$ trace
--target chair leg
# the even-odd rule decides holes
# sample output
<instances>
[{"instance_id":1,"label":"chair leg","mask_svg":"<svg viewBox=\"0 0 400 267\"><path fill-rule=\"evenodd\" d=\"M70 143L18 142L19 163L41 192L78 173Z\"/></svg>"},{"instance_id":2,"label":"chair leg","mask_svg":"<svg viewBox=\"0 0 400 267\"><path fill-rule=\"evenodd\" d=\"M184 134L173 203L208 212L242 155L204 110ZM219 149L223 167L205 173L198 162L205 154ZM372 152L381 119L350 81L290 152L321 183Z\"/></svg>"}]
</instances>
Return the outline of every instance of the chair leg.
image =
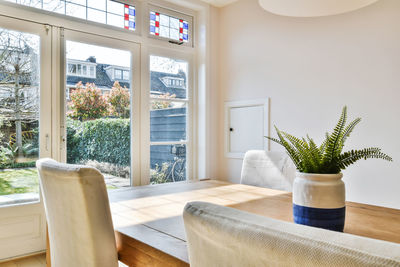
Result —
<instances>
[{"instance_id":1,"label":"chair leg","mask_svg":"<svg viewBox=\"0 0 400 267\"><path fill-rule=\"evenodd\" d=\"M46 267L51 267L50 248L49 237L48 231L48 227L46 225Z\"/></svg>"}]
</instances>

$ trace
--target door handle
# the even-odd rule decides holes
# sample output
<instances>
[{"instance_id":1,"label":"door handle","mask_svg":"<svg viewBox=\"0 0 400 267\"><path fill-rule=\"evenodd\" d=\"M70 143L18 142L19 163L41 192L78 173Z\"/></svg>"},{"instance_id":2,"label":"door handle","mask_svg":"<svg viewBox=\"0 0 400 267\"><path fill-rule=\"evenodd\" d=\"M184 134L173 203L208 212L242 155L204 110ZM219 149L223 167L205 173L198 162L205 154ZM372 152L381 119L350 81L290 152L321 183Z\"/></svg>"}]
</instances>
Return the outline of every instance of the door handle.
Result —
<instances>
[{"instance_id":1,"label":"door handle","mask_svg":"<svg viewBox=\"0 0 400 267\"><path fill-rule=\"evenodd\" d=\"M48 151L49 151L49 134L46 134L45 137L45 150Z\"/></svg>"}]
</instances>

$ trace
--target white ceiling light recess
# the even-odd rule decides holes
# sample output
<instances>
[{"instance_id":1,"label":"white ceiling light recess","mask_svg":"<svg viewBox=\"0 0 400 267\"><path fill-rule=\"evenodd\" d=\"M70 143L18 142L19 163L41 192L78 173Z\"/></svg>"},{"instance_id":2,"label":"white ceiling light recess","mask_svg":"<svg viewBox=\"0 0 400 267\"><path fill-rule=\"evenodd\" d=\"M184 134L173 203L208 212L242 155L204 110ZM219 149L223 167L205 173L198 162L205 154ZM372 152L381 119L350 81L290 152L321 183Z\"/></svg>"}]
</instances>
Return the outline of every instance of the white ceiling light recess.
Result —
<instances>
[{"instance_id":1,"label":"white ceiling light recess","mask_svg":"<svg viewBox=\"0 0 400 267\"><path fill-rule=\"evenodd\" d=\"M356 10L377 2L379 0L259 0L259 4L266 10L272 13L279 15L295 17L314 17L334 15L340 14Z\"/></svg>"}]
</instances>

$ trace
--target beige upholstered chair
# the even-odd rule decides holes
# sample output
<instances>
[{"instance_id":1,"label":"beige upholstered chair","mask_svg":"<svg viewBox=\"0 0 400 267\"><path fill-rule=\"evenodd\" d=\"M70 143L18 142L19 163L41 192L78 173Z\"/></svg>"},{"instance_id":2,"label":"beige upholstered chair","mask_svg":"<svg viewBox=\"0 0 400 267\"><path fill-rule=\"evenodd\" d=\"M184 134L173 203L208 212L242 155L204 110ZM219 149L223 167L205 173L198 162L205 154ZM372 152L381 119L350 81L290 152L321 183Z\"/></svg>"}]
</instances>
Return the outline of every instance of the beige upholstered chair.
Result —
<instances>
[{"instance_id":1,"label":"beige upholstered chair","mask_svg":"<svg viewBox=\"0 0 400 267\"><path fill-rule=\"evenodd\" d=\"M305 266L309 267L332 266L344 267L349 266L400 266L400 245L393 243L372 239L280 221L230 208L203 202L192 202L186 204L183 215L189 253L190 267L215 267L270 266Z\"/></svg>"},{"instance_id":2,"label":"beige upholstered chair","mask_svg":"<svg viewBox=\"0 0 400 267\"><path fill-rule=\"evenodd\" d=\"M94 168L76 165L61 164L51 159L41 159L37 163L43 195L48 226L52 267L114 267L118 266L118 259L111 215L105 183L102 174Z\"/></svg>"},{"instance_id":3,"label":"beige upholstered chair","mask_svg":"<svg viewBox=\"0 0 400 267\"><path fill-rule=\"evenodd\" d=\"M263 150L249 150L244 156L240 183L244 184L270 188L273 189L288 191L292 192L292 185L295 177L296 169L292 161L285 152L272 151L268 152Z\"/></svg>"}]
</instances>

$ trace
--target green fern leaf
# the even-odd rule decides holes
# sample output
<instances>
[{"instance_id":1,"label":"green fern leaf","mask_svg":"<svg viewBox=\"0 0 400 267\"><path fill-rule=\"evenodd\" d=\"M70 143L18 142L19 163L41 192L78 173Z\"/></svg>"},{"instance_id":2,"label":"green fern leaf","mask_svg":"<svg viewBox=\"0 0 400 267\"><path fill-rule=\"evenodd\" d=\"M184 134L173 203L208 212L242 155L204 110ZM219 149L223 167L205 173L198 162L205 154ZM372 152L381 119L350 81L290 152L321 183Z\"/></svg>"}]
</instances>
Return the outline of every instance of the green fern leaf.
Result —
<instances>
[{"instance_id":1,"label":"green fern leaf","mask_svg":"<svg viewBox=\"0 0 400 267\"><path fill-rule=\"evenodd\" d=\"M279 129L275 126L275 129L277 133L278 137L280 141L288 152L288 154L296 166L299 170L303 170L301 163L300 157L300 153L291 145L286 141Z\"/></svg>"},{"instance_id":2,"label":"green fern leaf","mask_svg":"<svg viewBox=\"0 0 400 267\"><path fill-rule=\"evenodd\" d=\"M381 152L381 149L377 148L364 148L366 149L358 150L353 150L346 152L345 152L339 156L338 161L337 163L341 170L343 170L350 165L361 159L365 159L372 158L381 159L389 161L392 161L392 158L384 153Z\"/></svg>"},{"instance_id":3,"label":"green fern leaf","mask_svg":"<svg viewBox=\"0 0 400 267\"><path fill-rule=\"evenodd\" d=\"M308 146L307 142L285 132L281 132L284 137L296 148L299 153L300 163L301 164L303 169L307 172L312 172L314 168L311 161L311 157Z\"/></svg>"},{"instance_id":4,"label":"green fern leaf","mask_svg":"<svg viewBox=\"0 0 400 267\"><path fill-rule=\"evenodd\" d=\"M361 120L360 118L355 119L346 126L347 114L347 107L344 107L340 118L332 133L331 134L327 133L325 139L319 147L312 138L307 135L307 138L298 138L285 132L280 131L275 125L275 127L278 138L265 137L283 146L286 150L289 156L293 161L298 171L309 173L322 173L333 174L338 173L342 170L361 159L365 159L374 158L392 161L392 158L386 154L382 153L379 148L367 148L360 150L353 150L342 153L345 142L355 127Z\"/></svg>"},{"instance_id":5,"label":"green fern leaf","mask_svg":"<svg viewBox=\"0 0 400 267\"><path fill-rule=\"evenodd\" d=\"M343 107L343 108L341 116L337 124L334 129L333 133L331 134L327 144L326 151L325 150L324 160L323 160L325 164L330 164L328 163L332 162L336 155L340 154L340 151L338 151L338 145L343 135L343 130L345 126L347 118L347 106Z\"/></svg>"}]
</instances>

